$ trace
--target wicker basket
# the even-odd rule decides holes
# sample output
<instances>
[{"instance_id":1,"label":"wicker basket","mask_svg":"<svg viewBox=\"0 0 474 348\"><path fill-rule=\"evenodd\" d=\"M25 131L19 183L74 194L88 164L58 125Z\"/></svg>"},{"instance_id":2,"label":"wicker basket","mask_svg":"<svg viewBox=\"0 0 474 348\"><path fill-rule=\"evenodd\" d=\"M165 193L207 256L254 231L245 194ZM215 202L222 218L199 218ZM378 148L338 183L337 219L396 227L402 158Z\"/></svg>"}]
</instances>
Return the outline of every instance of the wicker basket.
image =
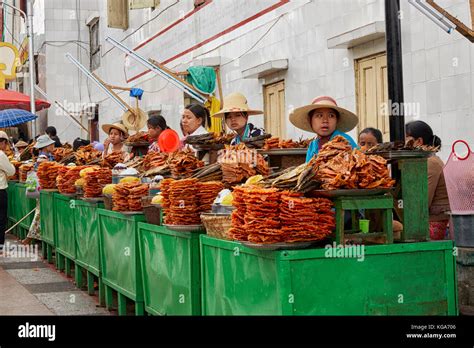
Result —
<instances>
[{"instance_id":1,"label":"wicker basket","mask_svg":"<svg viewBox=\"0 0 474 348\"><path fill-rule=\"evenodd\" d=\"M227 232L232 226L231 214L222 214L206 213L201 214L201 219L203 223L206 230L207 235L217 238L222 239L229 240L231 239L227 236Z\"/></svg>"}]
</instances>

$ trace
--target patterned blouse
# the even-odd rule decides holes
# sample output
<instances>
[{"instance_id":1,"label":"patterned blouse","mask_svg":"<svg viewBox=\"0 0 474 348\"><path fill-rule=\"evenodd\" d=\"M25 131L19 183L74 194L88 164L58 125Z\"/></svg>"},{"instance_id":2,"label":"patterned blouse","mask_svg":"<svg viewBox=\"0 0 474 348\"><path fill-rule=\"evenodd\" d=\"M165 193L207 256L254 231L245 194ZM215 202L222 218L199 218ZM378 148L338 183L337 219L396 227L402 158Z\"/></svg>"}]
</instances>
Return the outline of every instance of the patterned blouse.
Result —
<instances>
[{"instance_id":1,"label":"patterned blouse","mask_svg":"<svg viewBox=\"0 0 474 348\"><path fill-rule=\"evenodd\" d=\"M237 134L231 142L231 145L237 145L239 144L244 140L255 137L260 136L265 134L265 132L263 129L255 127L252 123L248 123L246 126L243 137L241 137Z\"/></svg>"}]
</instances>

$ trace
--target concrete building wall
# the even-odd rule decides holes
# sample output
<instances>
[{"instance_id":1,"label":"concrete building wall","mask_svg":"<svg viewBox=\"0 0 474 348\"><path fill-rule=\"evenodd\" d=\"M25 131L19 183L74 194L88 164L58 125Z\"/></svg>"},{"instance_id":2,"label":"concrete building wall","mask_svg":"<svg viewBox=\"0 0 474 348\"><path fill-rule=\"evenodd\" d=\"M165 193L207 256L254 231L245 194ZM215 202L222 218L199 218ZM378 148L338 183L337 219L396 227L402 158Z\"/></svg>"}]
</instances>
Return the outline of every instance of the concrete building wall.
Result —
<instances>
[{"instance_id":1,"label":"concrete building wall","mask_svg":"<svg viewBox=\"0 0 474 348\"><path fill-rule=\"evenodd\" d=\"M159 77L151 73L136 77L144 68L104 41L109 35L145 57L165 62L167 67L181 71L190 66L219 59L221 68L224 95L237 90L244 93L253 108L263 108L263 86L273 81L285 80L286 115L294 108L308 103L317 95L332 95L340 105L356 112L356 98L354 60L385 51L385 43L383 35L350 48L328 49L328 40L357 29L384 20L384 0L378 0L266 0L252 1L215 0L194 12L193 1L162 0L160 6L153 11L149 9L130 10L130 27L126 30L107 28L107 1L99 2L80 0L80 10L76 6L76 0L63 1L46 1L46 40L79 40L87 43L89 39L86 21L90 16L100 16L101 63L97 73L106 81L115 85L139 87L146 91L141 106L145 111L160 109L172 128L179 129L179 120L183 104L183 93ZM444 142L442 157L447 158L450 143L459 136L474 144L474 134L472 120L474 96L473 46L457 32L448 35L406 2L402 1L402 31L405 101L419 103L420 113L406 119L418 118L428 122ZM88 66L88 53L73 43L59 47L47 45L46 56L48 75L47 92L56 99L76 103L99 102L100 124L119 120L122 112L107 96L87 81L63 56L67 50ZM244 79L242 71L275 59L287 59L289 69L261 79ZM58 127L63 138L71 141L81 133L67 118L51 116L52 109L49 115L50 122ZM470 23L467 0L445 0L438 2L466 23ZM312 136L297 129L287 122L286 138L295 138ZM264 118L256 116L251 121L262 127ZM126 92L120 92L125 100L129 100ZM77 17L71 18L73 13L80 13ZM77 24L82 28L78 35Z\"/></svg>"}]
</instances>

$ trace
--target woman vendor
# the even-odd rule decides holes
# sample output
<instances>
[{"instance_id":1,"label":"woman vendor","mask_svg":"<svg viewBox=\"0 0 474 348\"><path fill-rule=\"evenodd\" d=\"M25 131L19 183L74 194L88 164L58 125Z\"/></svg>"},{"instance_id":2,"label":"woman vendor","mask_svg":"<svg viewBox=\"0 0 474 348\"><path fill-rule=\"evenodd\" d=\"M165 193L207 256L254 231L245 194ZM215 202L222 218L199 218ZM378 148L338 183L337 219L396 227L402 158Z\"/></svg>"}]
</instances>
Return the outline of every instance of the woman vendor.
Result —
<instances>
[{"instance_id":1,"label":"woman vendor","mask_svg":"<svg viewBox=\"0 0 474 348\"><path fill-rule=\"evenodd\" d=\"M256 137L264 134L265 133L263 129L255 127L252 123L248 123L249 116L263 114L263 112L259 110L253 110L249 108L246 97L240 93L232 93L224 98L223 109L212 116L215 117L224 117L226 125L235 133L235 137L231 140L231 145L236 145L249 138Z\"/></svg>"},{"instance_id":2,"label":"woman vendor","mask_svg":"<svg viewBox=\"0 0 474 348\"><path fill-rule=\"evenodd\" d=\"M450 209L446 185L443 171L444 163L437 155L433 154L427 159L428 173L428 194L429 218L430 238L433 240L444 240L449 220L449 215L446 214ZM441 147L441 139L433 133L432 129L429 125L422 121L414 121L406 124L406 141L414 141L415 146L425 145L430 146Z\"/></svg>"},{"instance_id":3,"label":"woman vendor","mask_svg":"<svg viewBox=\"0 0 474 348\"><path fill-rule=\"evenodd\" d=\"M147 122L148 132L149 141L153 143L149 146L148 152L161 152L158 142L158 138L163 131L169 128L164 117L160 115L156 115L149 118Z\"/></svg>"},{"instance_id":4,"label":"woman vendor","mask_svg":"<svg viewBox=\"0 0 474 348\"><path fill-rule=\"evenodd\" d=\"M290 122L298 128L310 132L317 134L317 138L310 143L306 157L306 162L309 162L313 156L317 155L324 144L331 140L336 136L340 135L347 139L353 148L357 147L356 143L349 135L345 134L357 126L358 122L358 117L353 113L343 108L339 107L333 98L326 96L322 96L314 99L311 104L295 109L290 115Z\"/></svg>"},{"instance_id":5,"label":"woman vendor","mask_svg":"<svg viewBox=\"0 0 474 348\"><path fill-rule=\"evenodd\" d=\"M104 124L102 127L103 131L110 136L104 141L104 145L103 158L115 152L122 152L125 156L124 162L130 157L130 152L128 148L124 143L129 135L127 130L123 124L119 123L112 124Z\"/></svg>"},{"instance_id":6,"label":"woman vendor","mask_svg":"<svg viewBox=\"0 0 474 348\"><path fill-rule=\"evenodd\" d=\"M39 156L35 164L35 172L38 168L39 164L43 162L54 161L54 157L53 153L55 146L55 141L51 139L48 135L42 135L37 138L34 148L39 151ZM40 208L39 199L37 199L35 211L32 223L31 223L26 239L22 240L22 244L29 244L33 238L34 239L41 240L40 232Z\"/></svg>"}]
</instances>

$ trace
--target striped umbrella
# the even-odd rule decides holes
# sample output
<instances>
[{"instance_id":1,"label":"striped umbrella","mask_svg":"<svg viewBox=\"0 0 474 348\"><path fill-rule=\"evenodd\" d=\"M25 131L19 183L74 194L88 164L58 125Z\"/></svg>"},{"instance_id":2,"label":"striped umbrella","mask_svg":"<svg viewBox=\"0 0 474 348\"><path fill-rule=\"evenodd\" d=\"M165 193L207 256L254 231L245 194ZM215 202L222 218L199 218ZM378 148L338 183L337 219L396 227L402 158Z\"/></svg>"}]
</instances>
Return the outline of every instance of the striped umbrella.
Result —
<instances>
[{"instance_id":1,"label":"striped umbrella","mask_svg":"<svg viewBox=\"0 0 474 348\"><path fill-rule=\"evenodd\" d=\"M4 128L11 127L32 121L39 117L36 115L31 113L31 112L19 109L8 109L0 111L0 128Z\"/></svg>"}]
</instances>

